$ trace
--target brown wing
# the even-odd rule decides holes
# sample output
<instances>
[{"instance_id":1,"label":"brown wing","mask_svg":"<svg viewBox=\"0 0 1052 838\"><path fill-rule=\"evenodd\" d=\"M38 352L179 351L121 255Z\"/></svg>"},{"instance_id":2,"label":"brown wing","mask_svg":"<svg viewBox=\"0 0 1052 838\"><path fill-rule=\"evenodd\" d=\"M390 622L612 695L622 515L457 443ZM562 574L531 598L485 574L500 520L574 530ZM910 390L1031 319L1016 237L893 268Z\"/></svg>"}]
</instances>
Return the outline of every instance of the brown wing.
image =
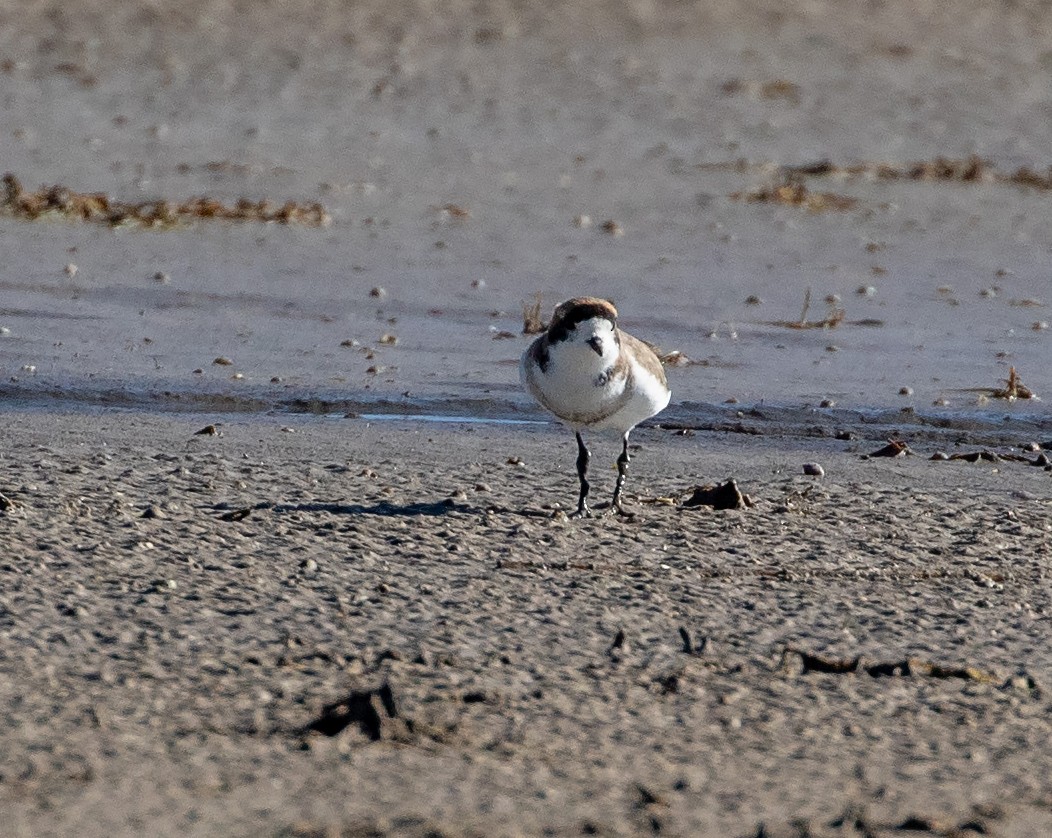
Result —
<instances>
[{"instance_id":1,"label":"brown wing","mask_svg":"<svg viewBox=\"0 0 1052 838\"><path fill-rule=\"evenodd\" d=\"M655 353L649 345L618 328L618 333L622 346L631 349L638 363L664 385L668 385L663 366Z\"/></svg>"}]
</instances>

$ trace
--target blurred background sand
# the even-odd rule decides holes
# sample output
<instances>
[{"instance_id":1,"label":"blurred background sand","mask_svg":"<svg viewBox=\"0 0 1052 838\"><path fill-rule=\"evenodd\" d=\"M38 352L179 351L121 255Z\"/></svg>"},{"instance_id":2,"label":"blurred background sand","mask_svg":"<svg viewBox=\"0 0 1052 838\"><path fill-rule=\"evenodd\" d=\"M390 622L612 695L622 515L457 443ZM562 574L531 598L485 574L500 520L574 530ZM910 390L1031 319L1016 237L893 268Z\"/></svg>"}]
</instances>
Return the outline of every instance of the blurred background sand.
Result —
<instances>
[{"instance_id":1,"label":"blurred background sand","mask_svg":"<svg viewBox=\"0 0 1052 838\"><path fill-rule=\"evenodd\" d=\"M512 4L191 2L182 4L6 4L0 11L0 94L4 99L3 166L31 189L50 183L130 201L190 198L322 201L333 218L325 230L204 222L162 232L1 219L0 361L13 398L79 390L88 401L173 392L278 403L290 399L488 400L496 411L527 407L514 371L522 339L493 339L521 329L521 305L542 294L543 310L581 291L615 299L628 328L701 364L673 370L674 407L697 402L813 406L828 398L848 407L903 407L950 415L982 407L965 388L996 387L1014 364L1033 392L1048 392L1050 191L995 181L1023 166L1043 176L1052 162L1052 22L1042 3L648 3ZM869 167L861 174L806 178L808 190L857 200L847 209L823 210L730 198L785 182L782 167L822 162ZM876 170L975 154L990 164L985 180L886 180ZM833 294L846 319L836 330L794 330L770 324L798 319L810 288L809 320L826 318Z\"/></svg>"}]
</instances>

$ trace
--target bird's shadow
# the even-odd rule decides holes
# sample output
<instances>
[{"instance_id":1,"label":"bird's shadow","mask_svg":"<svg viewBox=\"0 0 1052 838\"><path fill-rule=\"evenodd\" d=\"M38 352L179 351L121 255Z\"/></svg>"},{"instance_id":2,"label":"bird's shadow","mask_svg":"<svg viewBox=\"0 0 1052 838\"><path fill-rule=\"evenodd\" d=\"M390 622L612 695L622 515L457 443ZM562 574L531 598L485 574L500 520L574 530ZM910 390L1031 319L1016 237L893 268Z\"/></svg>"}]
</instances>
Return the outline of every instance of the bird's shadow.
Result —
<instances>
[{"instance_id":1,"label":"bird's shadow","mask_svg":"<svg viewBox=\"0 0 1052 838\"><path fill-rule=\"evenodd\" d=\"M300 503L284 503L262 502L243 509L246 514L253 511L268 511L280 514L297 513L321 513L351 516L367 515L401 517L434 517L447 515L453 513L482 513L482 509L446 499L436 501L421 501L404 504L382 502L370 505L362 504L317 501ZM216 504L213 509L229 514L230 510L237 510L231 504Z\"/></svg>"},{"instance_id":2,"label":"bird's shadow","mask_svg":"<svg viewBox=\"0 0 1052 838\"><path fill-rule=\"evenodd\" d=\"M456 512L468 512L481 511L470 507L442 500L430 502L422 501L404 504L381 502L373 505L317 502L297 504L274 504L271 508L273 512L284 513L292 512L325 513L340 515L369 515L411 517L433 517L446 515Z\"/></svg>"}]
</instances>

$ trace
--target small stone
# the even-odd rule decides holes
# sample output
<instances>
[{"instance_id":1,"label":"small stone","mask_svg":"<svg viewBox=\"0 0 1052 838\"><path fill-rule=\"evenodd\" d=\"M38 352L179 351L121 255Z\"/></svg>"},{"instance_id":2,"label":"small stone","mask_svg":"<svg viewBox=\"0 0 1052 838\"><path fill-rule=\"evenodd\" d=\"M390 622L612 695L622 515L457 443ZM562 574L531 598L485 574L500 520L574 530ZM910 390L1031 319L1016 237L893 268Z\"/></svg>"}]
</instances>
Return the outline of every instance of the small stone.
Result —
<instances>
[{"instance_id":1,"label":"small stone","mask_svg":"<svg viewBox=\"0 0 1052 838\"><path fill-rule=\"evenodd\" d=\"M72 263L67 263L63 269L65 274L70 278L75 277L78 272L78 268L76 264Z\"/></svg>"},{"instance_id":2,"label":"small stone","mask_svg":"<svg viewBox=\"0 0 1052 838\"><path fill-rule=\"evenodd\" d=\"M1049 323L1046 321L1035 321L1031 327L1034 331L1041 331L1049 329Z\"/></svg>"},{"instance_id":3,"label":"small stone","mask_svg":"<svg viewBox=\"0 0 1052 838\"><path fill-rule=\"evenodd\" d=\"M817 463L805 463L802 467L804 475L819 477L823 477L825 473L823 467Z\"/></svg>"},{"instance_id":4,"label":"small stone","mask_svg":"<svg viewBox=\"0 0 1052 838\"><path fill-rule=\"evenodd\" d=\"M611 219L604 222L601 226L602 231L614 237L619 237L624 235L624 230L621 224L616 221Z\"/></svg>"},{"instance_id":5,"label":"small stone","mask_svg":"<svg viewBox=\"0 0 1052 838\"><path fill-rule=\"evenodd\" d=\"M752 294L745 298L745 304L755 306L762 304L762 299L758 295Z\"/></svg>"},{"instance_id":6,"label":"small stone","mask_svg":"<svg viewBox=\"0 0 1052 838\"><path fill-rule=\"evenodd\" d=\"M384 288L380 287L375 287L370 290L369 295L370 297L380 299L387 297L387 292Z\"/></svg>"},{"instance_id":7,"label":"small stone","mask_svg":"<svg viewBox=\"0 0 1052 838\"><path fill-rule=\"evenodd\" d=\"M987 288L980 289L980 296L987 298L995 298L997 295L997 289L992 287Z\"/></svg>"},{"instance_id":8,"label":"small stone","mask_svg":"<svg viewBox=\"0 0 1052 838\"><path fill-rule=\"evenodd\" d=\"M300 568L304 570L305 572L310 573L317 571L318 567L318 563L311 557L300 562Z\"/></svg>"},{"instance_id":9,"label":"small stone","mask_svg":"<svg viewBox=\"0 0 1052 838\"><path fill-rule=\"evenodd\" d=\"M228 358L222 356L218 356L212 361L213 365L226 366L233 365L233 361Z\"/></svg>"},{"instance_id":10,"label":"small stone","mask_svg":"<svg viewBox=\"0 0 1052 838\"><path fill-rule=\"evenodd\" d=\"M170 276L168 273L161 271L156 271L153 276L153 280L161 284L168 284L171 280Z\"/></svg>"},{"instance_id":11,"label":"small stone","mask_svg":"<svg viewBox=\"0 0 1052 838\"><path fill-rule=\"evenodd\" d=\"M899 389L898 394L902 396L913 396L913 389L907 386L904 386Z\"/></svg>"},{"instance_id":12,"label":"small stone","mask_svg":"<svg viewBox=\"0 0 1052 838\"><path fill-rule=\"evenodd\" d=\"M820 408L832 408L836 406L836 402L831 399L823 399L820 403Z\"/></svg>"},{"instance_id":13,"label":"small stone","mask_svg":"<svg viewBox=\"0 0 1052 838\"><path fill-rule=\"evenodd\" d=\"M397 345L398 340L397 336L389 333L384 333L379 340L379 343L383 345Z\"/></svg>"},{"instance_id":14,"label":"small stone","mask_svg":"<svg viewBox=\"0 0 1052 838\"><path fill-rule=\"evenodd\" d=\"M168 517L166 514L161 508L154 505L151 505L144 510L141 517L145 519L159 519Z\"/></svg>"},{"instance_id":15,"label":"small stone","mask_svg":"<svg viewBox=\"0 0 1052 838\"><path fill-rule=\"evenodd\" d=\"M856 294L865 297L870 298L876 295L877 291L876 287L871 285L863 285L856 289Z\"/></svg>"},{"instance_id":16,"label":"small stone","mask_svg":"<svg viewBox=\"0 0 1052 838\"><path fill-rule=\"evenodd\" d=\"M947 461L950 459L948 454L946 452L936 451L930 458L931 460L936 461Z\"/></svg>"},{"instance_id":17,"label":"small stone","mask_svg":"<svg viewBox=\"0 0 1052 838\"><path fill-rule=\"evenodd\" d=\"M592 226L592 220L590 216L583 214L574 217L573 223L576 227L584 229L588 228Z\"/></svg>"}]
</instances>

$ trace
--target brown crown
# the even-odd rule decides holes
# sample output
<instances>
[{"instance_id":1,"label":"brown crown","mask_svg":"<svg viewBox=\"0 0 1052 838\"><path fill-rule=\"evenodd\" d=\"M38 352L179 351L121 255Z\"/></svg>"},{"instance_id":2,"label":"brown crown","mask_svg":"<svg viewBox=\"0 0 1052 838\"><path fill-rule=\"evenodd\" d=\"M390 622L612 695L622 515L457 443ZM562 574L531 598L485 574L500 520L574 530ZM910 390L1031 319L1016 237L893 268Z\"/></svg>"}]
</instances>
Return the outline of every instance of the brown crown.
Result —
<instances>
[{"instance_id":1,"label":"brown crown","mask_svg":"<svg viewBox=\"0 0 1052 838\"><path fill-rule=\"evenodd\" d=\"M604 318L616 325L617 311L613 304L607 300L591 297L580 297L568 300L560 304L555 308L552 319L548 328L548 338L550 342L558 342L566 339L571 331L580 323L589 319L597 317Z\"/></svg>"}]
</instances>

